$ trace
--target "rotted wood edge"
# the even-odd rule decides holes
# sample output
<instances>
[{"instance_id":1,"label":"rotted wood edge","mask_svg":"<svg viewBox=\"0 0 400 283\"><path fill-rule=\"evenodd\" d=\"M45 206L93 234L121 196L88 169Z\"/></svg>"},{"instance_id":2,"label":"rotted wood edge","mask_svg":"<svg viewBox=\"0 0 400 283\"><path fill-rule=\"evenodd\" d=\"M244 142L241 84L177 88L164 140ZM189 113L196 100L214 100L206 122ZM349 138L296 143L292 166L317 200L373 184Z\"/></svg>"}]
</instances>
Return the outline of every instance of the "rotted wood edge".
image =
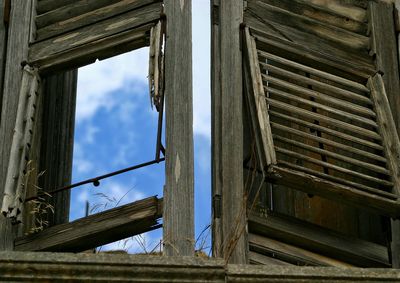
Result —
<instances>
[{"instance_id":1,"label":"rotted wood edge","mask_svg":"<svg viewBox=\"0 0 400 283\"><path fill-rule=\"evenodd\" d=\"M78 252L83 251L139 234L162 227L157 221L162 217L162 204L163 200L155 197L152 197L86 217L72 222L56 225L34 234L15 239L15 251L29 251Z\"/></svg>"}]
</instances>

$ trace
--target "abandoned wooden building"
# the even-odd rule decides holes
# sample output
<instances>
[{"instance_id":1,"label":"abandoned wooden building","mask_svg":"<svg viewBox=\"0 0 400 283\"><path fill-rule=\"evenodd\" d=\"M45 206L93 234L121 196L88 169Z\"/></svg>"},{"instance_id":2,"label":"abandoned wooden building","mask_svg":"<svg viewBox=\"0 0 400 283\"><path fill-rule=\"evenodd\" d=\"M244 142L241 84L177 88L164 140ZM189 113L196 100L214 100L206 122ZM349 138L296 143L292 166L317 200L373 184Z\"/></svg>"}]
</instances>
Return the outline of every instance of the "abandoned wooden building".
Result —
<instances>
[{"instance_id":1,"label":"abandoned wooden building","mask_svg":"<svg viewBox=\"0 0 400 283\"><path fill-rule=\"evenodd\" d=\"M400 282L400 250L400 144L397 132L400 126L399 38L400 28L400 1L368 0L210 0L211 12L212 192L212 258L195 258L192 103L192 0L0 0L0 208L0 281L62 281L211 282L302 282L339 281ZM150 47L149 70L150 97L160 116L155 160L125 169L130 170L165 161L165 182L163 198L153 197L69 222L70 189L83 183L71 184L72 156L78 67L146 46ZM163 256L97 254L81 253L98 246L163 227ZM40 198L57 208L46 216L49 227L29 234L38 215L30 213ZM94 184L122 170L85 181ZM165 150L161 139L165 117Z\"/></svg>"}]
</instances>

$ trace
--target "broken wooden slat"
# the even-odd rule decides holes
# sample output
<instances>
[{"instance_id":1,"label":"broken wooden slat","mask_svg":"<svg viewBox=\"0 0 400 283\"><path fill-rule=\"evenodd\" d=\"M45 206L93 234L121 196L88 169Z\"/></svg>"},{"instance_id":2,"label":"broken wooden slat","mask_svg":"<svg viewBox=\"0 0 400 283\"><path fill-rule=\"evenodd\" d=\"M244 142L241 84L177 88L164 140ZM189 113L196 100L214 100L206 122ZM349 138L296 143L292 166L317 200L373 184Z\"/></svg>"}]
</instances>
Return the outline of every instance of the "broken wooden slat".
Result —
<instances>
[{"instance_id":1,"label":"broken wooden slat","mask_svg":"<svg viewBox=\"0 0 400 283\"><path fill-rule=\"evenodd\" d=\"M271 110L269 112L271 116L272 116L284 119L294 123L298 125L304 126L317 131L328 134L332 136L338 137L344 140L356 143L360 145L366 146L372 149L383 150L383 148L380 144L356 137L353 135L349 135L340 131L338 131L312 123L305 121L305 120L290 116Z\"/></svg>"},{"instance_id":2,"label":"broken wooden slat","mask_svg":"<svg viewBox=\"0 0 400 283\"><path fill-rule=\"evenodd\" d=\"M291 218L278 215L268 215L264 218L252 213L249 216L249 232L281 241L285 243L306 249L310 251L350 263L357 266L368 267L390 267L386 247L359 239L355 238L347 237L341 234L325 228Z\"/></svg>"},{"instance_id":3,"label":"broken wooden slat","mask_svg":"<svg viewBox=\"0 0 400 283\"><path fill-rule=\"evenodd\" d=\"M275 23L295 28L310 34L314 35L345 47L366 52L369 47L369 37L361 35L315 20L305 16L299 15L283 9L260 1L256 2L252 1L248 3L246 13L250 13L259 19L266 19L267 24L272 25Z\"/></svg>"},{"instance_id":4,"label":"broken wooden slat","mask_svg":"<svg viewBox=\"0 0 400 283\"><path fill-rule=\"evenodd\" d=\"M16 239L15 244L15 250L20 251L29 251L78 252L86 250L149 231L160 227L157 220L162 216L162 200L155 197L151 197L142 200L83 218L69 223L61 224L48 228L38 233Z\"/></svg>"},{"instance_id":5,"label":"broken wooden slat","mask_svg":"<svg viewBox=\"0 0 400 283\"><path fill-rule=\"evenodd\" d=\"M381 136L374 131L368 130L361 127L356 126L352 124L344 122L340 120L335 119L313 112L294 106L290 104L281 102L270 98L268 98L268 104L279 109L283 110L287 110L297 114L303 117L317 120L322 121L333 126L337 126L337 127L347 131L352 132L356 134L364 136L364 137L379 140L381 140Z\"/></svg>"},{"instance_id":6,"label":"broken wooden slat","mask_svg":"<svg viewBox=\"0 0 400 283\"><path fill-rule=\"evenodd\" d=\"M36 41L39 41L75 30L91 24L98 23L111 17L128 12L134 9L139 10L144 6L159 2L159 0L131 0L93 1L82 0L67 6L65 6L53 11L49 12L38 17L37 20L40 21L42 17L47 25L39 25L36 36ZM126 15L127 19L131 17L130 15ZM81 5L85 3L88 5Z\"/></svg>"},{"instance_id":7,"label":"broken wooden slat","mask_svg":"<svg viewBox=\"0 0 400 283\"><path fill-rule=\"evenodd\" d=\"M271 179L278 183L310 194L319 195L325 198L348 204L370 210L380 214L392 217L398 217L400 214L400 202L397 200L393 200L353 188L329 181L304 173L274 165L275 174L271 175ZM309 158L306 156L277 148L277 151L302 159L309 161L314 163L334 170L365 179L371 179L376 183L381 183L382 185L393 186L390 182L382 180L361 174L357 173L353 171L314 159Z\"/></svg>"},{"instance_id":8,"label":"broken wooden slat","mask_svg":"<svg viewBox=\"0 0 400 283\"><path fill-rule=\"evenodd\" d=\"M144 47L148 45L147 33L154 24L149 24L140 27L93 41L73 49L64 51L57 54L49 54L35 61L35 65L39 66L42 73L46 73L55 70L63 70L76 68L95 62L97 58L100 60L124 53L133 50Z\"/></svg>"},{"instance_id":9,"label":"broken wooden slat","mask_svg":"<svg viewBox=\"0 0 400 283\"><path fill-rule=\"evenodd\" d=\"M258 45L264 49L269 50L273 47L284 51L294 57L308 60L314 66L318 66L319 69L325 69L334 73L346 73L347 75L352 74L358 77L367 78L376 72L375 67L371 64L367 64L363 63L359 60L350 60L345 57L340 56L335 53L330 53L321 48L317 50L304 45L304 37L301 38L301 42L293 42L292 37L290 41L277 37L251 26L251 33L255 36Z\"/></svg>"},{"instance_id":10,"label":"broken wooden slat","mask_svg":"<svg viewBox=\"0 0 400 283\"><path fill-rule=\"evenodd\" d=\"M367 22L367 12L366 10L369 0L313 0L309 0L309 2L317 6L324 7L324 9L332 12L333 13L342 15L344 17L355 20L361 22Z\"/></svg>"},{"instance_id":11,"label":"broken wooden slat","mask_svg":"<svg viewBox=\"0 0 400 283\"><path fill-rule=\"evenodd\" d=\"M149 92L152 105L156 105L157 109L159 108L160 104L160 100L162 96L160 87L163 80L165 79L161 76L163 72L162 59L163 56L162 51L163 43L162 22L160 21L151 29L150 38L149 65L149 73L148 77L149 83Z\"/></svg>"},{"instance_id":12,"label":"broken wooden slat","mask_svg":"<svg viewBox=\"0 0 400 283\"><path fill-rule=\"evenodd\" d=\"M267 256L268 258L268 255L272 257L276 260L281 260L290 264L298 265L317 266L328 266L345 267L349 267L353 266L353 265L309 251L309 250L304 249L275 240L264 236L256 235L258 234L249 233L249 246L250 250L256 251Z\"/></svg>"},{"instance_id":13,"label":"broken wooden slat","mask_svg":"<svg viewBox=\"0 0 400 283\"><path fill-rule=\"evenodd\" d=\"M103 21L97 24L84 27L76 31L70 32L54 38L33 44L30 49L29 56L29 61L34 64L56 55L61 56L63 54L99 40L104 40L109 37L153 22L157 20L160 16L162 6L159 2L154 4L145 6L139 9L131 11L122 15Z\"/></svg>"},{"instance_id":14,"label":"broken wooden slat","mask_svg":"<svg viewBox=\"0 0 400 283\"><path fill-rule=\"evenodd\" d=\"M260 1L292 12L301 15L323 22L327 24L348 30L357 33L366 35L368 27L364 21L366 17L366 13L365 10L361 10L354 7L352 13L348 13L345 15L338 10L329 9L327 4L325 1L325 5L316 5L310 1L304 0L262 0ZM249 2L257 2L261 0L249 0ZM357 14L353 12L358 11L363 12L358 14Z\"/></svg>"},{"instance_id":15,"label":"broken wooden slat","mask_svg":"<svg viewBox=\"0 0 400 283\"><path fill-rule=\"evenodd\" d=\"M319 143L329 145L335 148L341 149L349 153L354 154L371 159L382 162L387 163L387 158L362 150L352 146L336 142L336 141L329 139L317 136L317 135L310 134L304 131L297 130L296 128L291 128L271 121L271 127L280 130L285 131L298 136L306 138L308 140L313 140Z\"/></svg>"}]
</instances>

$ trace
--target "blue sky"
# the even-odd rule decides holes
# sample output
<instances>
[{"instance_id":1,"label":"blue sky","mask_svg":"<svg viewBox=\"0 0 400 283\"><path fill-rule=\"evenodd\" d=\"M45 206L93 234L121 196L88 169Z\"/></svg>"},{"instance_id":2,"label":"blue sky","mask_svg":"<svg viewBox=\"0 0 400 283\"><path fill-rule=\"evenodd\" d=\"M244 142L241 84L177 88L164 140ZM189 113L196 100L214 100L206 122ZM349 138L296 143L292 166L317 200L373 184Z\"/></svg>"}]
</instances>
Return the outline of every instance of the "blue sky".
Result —
<instances>
[{"instance_id":1,"label":"blue sky","mask_svg":"<svg viewBox=\"0 0 400 283\"><path fill-rule=\"evenodd\" d=\"M155 157L157 126L157 112L151 109L147 83L148 61L148 47L112 58L79 69L73 173L73 182L75 182L151 160ZM211 171L210 150L210 32L209 0L193 0L193 43L194 144L195 154L195 223L196 237L210 222ZM92 209L97 211L124 204L153 195L162 196L164 181L164 162L104 180L99 187L87 185L72 190L71 220L85 216L85 204L88 199ZM160 242L161 230L145 234L140 242L145 242L147 252L151 250ZM103 249L127 249L131 252L144 252L137 240L131 240L125 246L122 242L109 245Z\"/></svg>"}]
</instances>

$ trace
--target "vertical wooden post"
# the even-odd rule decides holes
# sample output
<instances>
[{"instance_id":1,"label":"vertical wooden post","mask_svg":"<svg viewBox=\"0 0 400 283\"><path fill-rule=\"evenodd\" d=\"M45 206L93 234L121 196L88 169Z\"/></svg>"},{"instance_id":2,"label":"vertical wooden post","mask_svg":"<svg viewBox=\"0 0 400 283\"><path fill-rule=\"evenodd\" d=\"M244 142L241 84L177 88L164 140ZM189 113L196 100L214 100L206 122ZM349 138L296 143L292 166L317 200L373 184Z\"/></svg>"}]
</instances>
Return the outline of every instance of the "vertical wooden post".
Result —
<instances>
[{"instance_id":1,"label":"vertical wooden post","mask_svg":"<svg viewBox=\"0 0 400 283\"><path fill-rule=\"evenodd\" d=\"M398 132L399 132L400 120L400 92L398 50L396 34L395 28L394 7L392 3L378 2L369 1L370 18L370 22L372 33L372 49L376 56L377 69L383 73L382 77L384 82L388 100L390 104L393 117ZM391 250L393 268L400 268L400 220L391 220L392 235Z\"/></svg>"},{"instance_id":2,"label":"vertical wooden post","mask_svg":"<svg viewBox=\"0 0 400 283\"><path fill-rule=\"evenodd\" d=\"M220 28L213 25L213 60L212 64L213 72L212 77L214 82L212 90L213 112L213 194L220 193L221 207L221 218L214 229L214 235L216 255L224 257L229 263L247 263L246 220L246 202L243 185L243 121L242 102L243 98L241 36L240 26L243 20L243 0L234 0L230 1L220 1L217 13L213 13ZM215 244L219 244L222 246L216 248Z\"/></svg>"},{"instance_id":3,"label":"vertical wooden post","mask_svg":"<svg viewBox=\"0 0 400 283\"><path fill-rule=\"evenodd\" d=\"M165 255L194 256L194 197L193 142L193 128L192 123L193 119L192 90L192 47L191 0L180 0L178 1L165 1L165 10L167 23L165 59L165 87L166 109L166 185L164 191L164 204L163 225L164 249Z\"/></svg>"},{"instance_id":4,"label":"vertical wooden post","mask_svg":"<svg viewBox=\"0 0 400 283\"><path fill-rule=\"evenodd\" d=\"M42 129L40 163L40 172L44 171L43 175L39 180L39 186L46 191L50 191L67 185L71 183L75 117L77 77L77 70L74 70L48 76L44 78L43 97L44 95L43 108ZM48 216L49 226L68 222L69 216L70 190L57 194L49 198L49 203L55 207L55 214L49 213Z\"/></svg>"},{"instance_id":5,"label":"vertical wooden post","mask_svg":"<svg viewBox=\"0 0 400 283\"><path fill-rule=\"evenodd\" d=\"M5 3L6 5L5 0L0 0L0 113L2 108L3 90L4 74L6 45L7 43L7 28L5 24L5 20L7 20L3 17L8 15L5 15ZM0 114L0 119L1 119L1 115Z\"/></svg>"},{"instance_id":6,"label":"vertical wooden post","mask_svg":"<svg viewBox=\"0 0 400 283\"><path fill-rule=\"evenodd\" d=\"M31 13L31 1L23 0L13 0L11 3L11 9L7 47L2 104L0 128L0 201L1 203L7 171L8 162L10 153L12 136L16 118L20 86L22 78L22 70L21 63L27 60L28 50L28 46L30 35ZM11 227L10 221L0 216L0 250L9 250L13 249L13 242L15 234L15 228Z\"/></svg>"}]
</instances>

